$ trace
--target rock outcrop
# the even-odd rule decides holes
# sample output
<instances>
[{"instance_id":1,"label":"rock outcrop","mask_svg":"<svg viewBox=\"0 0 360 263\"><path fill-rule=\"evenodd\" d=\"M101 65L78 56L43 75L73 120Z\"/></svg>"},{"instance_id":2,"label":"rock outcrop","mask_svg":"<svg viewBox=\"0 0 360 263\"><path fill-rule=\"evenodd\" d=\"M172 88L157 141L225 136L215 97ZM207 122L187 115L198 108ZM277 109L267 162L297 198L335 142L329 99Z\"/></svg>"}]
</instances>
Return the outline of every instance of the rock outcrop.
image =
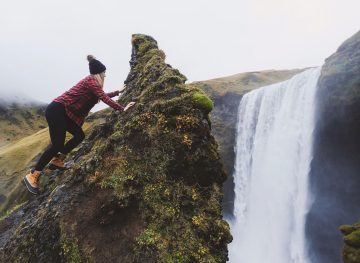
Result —
<instances>
[{"instance_id":1,"label":"rock outcrop","mask_svg":"<svg viewBox=\"0 0 360 263\"><path fill-rule=\"evenodd\" d=\"M319 86L317 96L317 125L315 133L314 157L312 167L310 182L313 199L313 203L309 213L306 229L309 243L310 253L313 262L341 263L341 254L342 238L337 229L339 225L352 223L360 219L360 182L359 178L360 164L360 52L360 31L340 46L336 52L325 61L319 81ZM352 241L358 231L351 231L347 227L345 233L345 247L343 253L343 260L348 263L360 262L359 249Z\"/></svg>"},{"instance_id":2,"label":"rock outcrop","mask_svg":"<svg viewBox=\"0 0 360 263\"><path fill-rule=\"evenodd\" d=\"M358 224L350 225L344 225L339 228L344 236L344 243L345 243L343 251L343 261L346 263L359 263L360 261L360 223L356 223Z\"/></svg>"},{"instance_id":3,"label":"rock outcrop","mask_svg":"<svg viewBox=\"0 0 360 263\"><path fill-rule=\"evenodd\" d=\"M144 35L133 35L131 69L126 81L127 87L120 101L124 104L136 99L137 105L126 113L110 112L104 124L95 127L84 143L69 159L73 164L71 169L63 173L43 175L43 180L51 179L45 185L42 181L42 194L15 208L0 223L0 262L227 262L227 245L231 240L228 224L223 220L221 212L222 184L226 178L217 148L217 144L210 132L209 114L214 104L203 92L192 85L184 85L186 78L177 70L165 63L165 53L159 49L154 39Z\"/></svg>"}]
</instances>

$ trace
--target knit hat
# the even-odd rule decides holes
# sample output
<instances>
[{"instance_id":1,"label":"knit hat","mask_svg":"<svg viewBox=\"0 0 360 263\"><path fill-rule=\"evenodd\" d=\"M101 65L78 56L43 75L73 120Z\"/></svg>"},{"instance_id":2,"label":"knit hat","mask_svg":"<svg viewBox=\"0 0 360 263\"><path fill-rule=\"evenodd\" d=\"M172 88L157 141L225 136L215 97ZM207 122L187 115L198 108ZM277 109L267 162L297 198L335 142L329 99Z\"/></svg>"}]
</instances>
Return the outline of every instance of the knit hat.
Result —
<instances>
[{"instance_id":1,"label":"knit hat","mask_svg":"<svg viewBox=\"0 0 360 263\"><path fill-rule=\"evenodd\" d=\"M105 65L104 65L99 61L92 55L88 55L87 58L87 59L89 62L89 66L90 74L99 74L105 71L106 69Z\"/></svg>"}]
</instances>

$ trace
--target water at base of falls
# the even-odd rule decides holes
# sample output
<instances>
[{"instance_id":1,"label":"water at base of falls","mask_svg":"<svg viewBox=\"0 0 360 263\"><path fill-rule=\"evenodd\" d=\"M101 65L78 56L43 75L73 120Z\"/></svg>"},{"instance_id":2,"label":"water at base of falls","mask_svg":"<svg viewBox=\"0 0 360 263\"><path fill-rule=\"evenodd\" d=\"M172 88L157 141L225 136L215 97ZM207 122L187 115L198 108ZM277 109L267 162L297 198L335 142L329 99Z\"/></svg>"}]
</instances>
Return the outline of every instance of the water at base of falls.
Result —
<instances>
[{"instance_id":1,"label":"water at base of falls","mask_svg":"<svg viewBox=\"0 0 360 263\"><path fill-rule=\"evenodd\" d=\"M308 187L308 177L312 155L312 134L314 129L315 93L321 68L313 68L303 72L284 82L268 86L255 90L244 95L239 105L237 135L235 170L234 174L235 188L234 219L230 223L233 237L233 241L229 246L229 262L234 263L308 263L305 235L305 223L310 201Z\"/></svg>"}]
</instances>

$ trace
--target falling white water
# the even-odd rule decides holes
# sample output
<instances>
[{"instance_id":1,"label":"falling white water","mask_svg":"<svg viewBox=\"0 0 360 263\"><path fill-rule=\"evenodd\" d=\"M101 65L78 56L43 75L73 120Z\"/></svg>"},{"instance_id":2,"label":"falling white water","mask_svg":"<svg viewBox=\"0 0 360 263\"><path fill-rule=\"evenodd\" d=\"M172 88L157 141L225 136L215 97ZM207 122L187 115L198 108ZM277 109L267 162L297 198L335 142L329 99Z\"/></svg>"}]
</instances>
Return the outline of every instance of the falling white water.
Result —
<instances>
[{"instance_id":1,"label":"falling white water","mask_svg":"<svg viewBox=\"0 0 360 263\"><path fill-rule=\"evenodd\" d=\"M314 114L315 94L317 83L320 73L320 68L314 68L299 74L287 81L257 89L243 96L239 108L239 119L237 131L236 159L234 176L235 184L235 219L230 222L232 229L233 241L229 247L229 257L231 263L308 263L305 235L305 221L309 206L308 176L312 157L312 134L314 127Z\"/></svg>"}]
</instances>

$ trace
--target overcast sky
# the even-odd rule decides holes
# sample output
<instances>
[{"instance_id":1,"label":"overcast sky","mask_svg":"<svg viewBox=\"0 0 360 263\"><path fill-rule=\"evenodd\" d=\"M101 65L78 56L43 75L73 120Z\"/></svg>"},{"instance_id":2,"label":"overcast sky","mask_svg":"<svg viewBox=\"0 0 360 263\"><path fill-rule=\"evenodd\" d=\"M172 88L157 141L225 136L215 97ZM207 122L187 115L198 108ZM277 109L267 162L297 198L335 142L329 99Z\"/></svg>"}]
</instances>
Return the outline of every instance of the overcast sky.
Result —
<instances>
[{"instance_id":1,"label":"overcast sky","mask_svg":"<svg viewBox=\"0 0 360 263\"><path fill-rule=\"evenodd\" d=\"M247 71L270 69L289 69L321 65L326 57L332 54L341 43L360 29L360 0L239 0L235 1L187 0L176 1L166 0L139 0L135 1L119 0L98 1L88 0L1 0L0 31L0 92L24 93L40 101L49 102L88 74L87 54L92 53L107 66L107 76L104 87L108 91L119 89L128 74L131 48L130 41L132 33L142 33L152 35L167 55L167 62L177 68L188 77L189 81L209 79Z\"/></svg>"}]
</instances>

